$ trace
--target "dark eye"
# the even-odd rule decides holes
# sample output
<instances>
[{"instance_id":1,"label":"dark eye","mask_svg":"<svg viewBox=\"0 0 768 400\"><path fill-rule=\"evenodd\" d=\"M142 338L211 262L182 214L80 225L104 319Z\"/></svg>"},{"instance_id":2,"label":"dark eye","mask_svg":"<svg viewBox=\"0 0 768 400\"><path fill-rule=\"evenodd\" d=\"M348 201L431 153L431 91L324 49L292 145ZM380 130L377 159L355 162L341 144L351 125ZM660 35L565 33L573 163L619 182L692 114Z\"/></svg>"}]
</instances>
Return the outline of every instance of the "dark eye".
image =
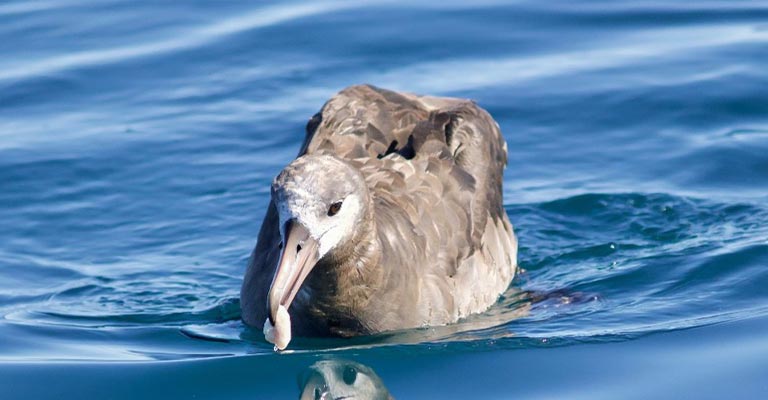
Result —
<instances>
[{"instance_id":1,"label":"dark eye","mask_svg":"<svg viewBox=\"0 0 768 400\"><path fill-rule=\"evenodd\" d=\"M348 366L344 368L343 375L342 377L344 382L348 385L352 385L355 381L357 376L357 372L355 368Z\"/></svg>"},{"instance_id":2,"label":"dark eye","mask_svg":"<svg viewBox=\"0 0 768 400\"><path fill-rule=\"evenodd\" d=\"M333 216L337 214L340 211L342 204L341 200L330 205L327 215L329 216Z\"/></svg>"}]
</instances>

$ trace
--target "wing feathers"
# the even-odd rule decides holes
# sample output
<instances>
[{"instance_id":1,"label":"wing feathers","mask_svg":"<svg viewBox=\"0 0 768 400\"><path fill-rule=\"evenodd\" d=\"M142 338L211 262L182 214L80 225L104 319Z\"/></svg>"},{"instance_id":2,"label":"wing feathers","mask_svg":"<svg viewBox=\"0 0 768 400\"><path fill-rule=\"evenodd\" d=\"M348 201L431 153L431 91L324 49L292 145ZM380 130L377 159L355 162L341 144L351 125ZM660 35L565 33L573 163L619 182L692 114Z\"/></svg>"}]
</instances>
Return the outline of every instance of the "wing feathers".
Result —
<instances>
[{"instance_id":1,"label":"wing feathers","mask_svg":"<svg viewBox=\"0 0 768 400\"><path fill-rule=\"evenodd\" d=\"M391 291L417 293L427 319L432 324L434 315L440 314L438 321L450 322L457 317L480 311L489 304L471 294L457 297L457 290L474 285L473 280L494 279L496 286L506 286L514 273L516 258L511 256L514 236L501 201L502 168L506 165L506 145L497 125L488 113L469 100L420 96L398 93L366 85L346 88L329 100L307 125L307 137L301 153L329 153L359 165L374 198L376 223L385 258L382 266L403 275L390 279ZM490 296L497 296L500 290L492 290Z\"/></svg>"}]
</instances>

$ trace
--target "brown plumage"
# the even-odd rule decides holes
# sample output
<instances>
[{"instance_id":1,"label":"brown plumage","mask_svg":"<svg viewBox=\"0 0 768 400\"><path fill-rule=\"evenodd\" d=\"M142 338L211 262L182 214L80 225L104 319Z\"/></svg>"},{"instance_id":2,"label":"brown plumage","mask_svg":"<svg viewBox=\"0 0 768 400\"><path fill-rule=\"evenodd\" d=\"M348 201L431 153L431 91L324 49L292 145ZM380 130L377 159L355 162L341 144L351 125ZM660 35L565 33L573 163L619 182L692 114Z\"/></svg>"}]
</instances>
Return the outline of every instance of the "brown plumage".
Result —
<instances>
[{"instance_id":1,"label":"brown plumage","mask_svg":"<svg viewBox=\"0 0 768 400\"><path fill-rule=\"evenodd\" d=\"M502 171L506 163L506 145L497 125L488 113L469 100L411 95L365 85L348 87L329 100L308 123L306 136L298 157L274 180L271 200L242 286L241 301L244 322L260 328L268 318L273 325L279 304L288 308L293 332L299 335L357 335L400 329L452 323L465 316L486 310L509 285L516 271L517 242L502 203ZM296 277L303 263L311 263L305 279Z\"/></svg>"}]
</instances>

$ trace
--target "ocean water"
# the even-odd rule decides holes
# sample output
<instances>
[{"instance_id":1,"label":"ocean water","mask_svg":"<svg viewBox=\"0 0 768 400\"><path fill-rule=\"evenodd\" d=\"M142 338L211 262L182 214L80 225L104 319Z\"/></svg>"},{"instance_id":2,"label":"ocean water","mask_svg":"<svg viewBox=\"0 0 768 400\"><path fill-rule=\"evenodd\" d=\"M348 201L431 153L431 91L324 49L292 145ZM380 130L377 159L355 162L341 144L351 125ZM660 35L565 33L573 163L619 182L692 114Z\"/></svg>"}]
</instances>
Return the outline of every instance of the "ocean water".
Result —
<instances>
[{"instance_id":1,"label":"ocean water","mask_svg":"<svg viewBox=\"0 0 768 400\"><path fill-rule=\"evenodd\" d=\"M7 1L0 4L0 398L201 398L256 399L295 398L327 385L334 397L390 392L397 399L422 398L767 398L768 388L768 3L755 1L629 1L241 2L47 1ZM521 274L496 306L459 324L352 339L297 339L281 354L239 320L239 286L269 198L269 181L297 154L307 119L335 92L357 82L393 89L474 99L498 120L510 149L504 184L504 205L519 235Z\"/></svg>"}]
</instances>

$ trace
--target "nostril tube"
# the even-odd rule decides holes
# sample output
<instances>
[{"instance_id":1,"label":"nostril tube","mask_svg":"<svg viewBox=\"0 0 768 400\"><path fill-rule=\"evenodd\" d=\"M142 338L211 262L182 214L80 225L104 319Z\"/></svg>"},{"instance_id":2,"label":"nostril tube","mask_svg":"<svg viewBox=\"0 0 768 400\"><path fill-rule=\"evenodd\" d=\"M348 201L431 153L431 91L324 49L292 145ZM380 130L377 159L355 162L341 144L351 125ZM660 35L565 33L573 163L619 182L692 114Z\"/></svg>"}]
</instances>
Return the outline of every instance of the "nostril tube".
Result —
<instances>
[{"instance_id":1,"label":"nostril tube","mask_svg":"<svg viewBox=\"0 0 768 400\"><path fill-rule=\"evenodd\" d=\"M302 248L301 244L298 244L296 248L297 253L301 251L302 249Z\"/></svg>"}]
</instances>

